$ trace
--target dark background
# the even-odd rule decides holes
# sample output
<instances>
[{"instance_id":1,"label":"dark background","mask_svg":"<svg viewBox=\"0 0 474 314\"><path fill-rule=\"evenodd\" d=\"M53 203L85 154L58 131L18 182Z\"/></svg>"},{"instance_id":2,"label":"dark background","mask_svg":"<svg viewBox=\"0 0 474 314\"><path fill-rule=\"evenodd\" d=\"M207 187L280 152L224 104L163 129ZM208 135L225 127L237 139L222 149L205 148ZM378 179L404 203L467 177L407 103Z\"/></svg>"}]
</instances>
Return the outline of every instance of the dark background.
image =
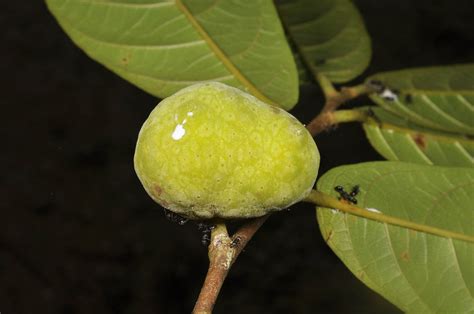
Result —
<instances>
[{"instance_id":1,"label":"dark background","mask_svg":"<svg viewBox=\"0 0 474 314\"><path fill-rule=\"evenodd\" d=\"M1 44L1 136L2 140L0 186L0 310L2 314L15 313L187 313L192 309L207 268L207 253L200 240L201 235L194 223L179 226L167 221L161 208L146 195L133 171L132 157L139 128L157 101L90 59L67 38L41 1L5 1L0 14ZM313 207L299 205L290 210L273 215L251 242L232 269L216 306L216 313L397 313L396 309L353 277L323 241L316 224ZM373 61L366 74L406 67L457 63L474 61L474 5L471 0L458 1L358 0L358 4L373 38ZM345 125L332 132L316 137L322 156L321 174L335 166L380 158L367 143L359 125ZM303 88L300 103L293 112L302 122L307 122L320 110L322 99L318 88ZM366 98L356 104L368 104Z\"/></svg>"}]
</instances>

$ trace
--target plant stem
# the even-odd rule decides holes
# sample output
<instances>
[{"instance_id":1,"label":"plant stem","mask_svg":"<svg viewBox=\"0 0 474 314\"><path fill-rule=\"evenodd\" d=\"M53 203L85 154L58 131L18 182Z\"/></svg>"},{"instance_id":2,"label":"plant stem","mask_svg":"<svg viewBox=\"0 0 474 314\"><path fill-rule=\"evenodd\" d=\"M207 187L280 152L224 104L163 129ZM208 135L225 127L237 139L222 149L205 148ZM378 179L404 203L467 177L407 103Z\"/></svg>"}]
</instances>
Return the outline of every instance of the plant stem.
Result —
<instances>
[{"instance_id":1,"label":"plant stem","mask_svg":"<svg viewBox=\"0 0 474 314\"><path fill-rule=\"evenodd\" d=\"M337 96L339 93L335 88L331 81L325 76L321 74L316 74L315 76L316 80L320 86L324 94L326 99L332 98Z\"/></svg>"},{"instance_id":2,"label":"plant stem","mask_svg":"<svg viewBox=\"0 0 474 314\"><path fill-rule=\"evenodd\" d=\"M339 110L332 112L332 117L335 124L347 122L362 122L366 121L369 116L370 116L367 111L355 109L351 109L347 110Z\"/></svg>"},{"instance_id":3,"label":"plant stem","mask_svg":"<svg viewBox=\"0 0 474 314\"><path fill-rule=\"evenodd\" d=\"M310 133L314 136L336 124L343 122L360 121L360 117L352 116L349 118L345 112L346 117L335 117L334 114L339 106L350 100L373 91L371 87L365 84L358 85L351 87L342 87L339 92L335 88L331 81L323 75L317 73L316 78L325 96L325 104L321 112L306 126Z\"/></svg>"},{"instance_id":4,"label":"plant stem","mask_svg":"<svg viewBox=\"0 0 474 314\"><path fill-rule=\"evenodd\" d=\"M194 314L211 313L220 290L229 270L234 252L234 250L230 248L231 240L228 235L227 229L224 223L218 223L212 231L211 234L211 241L208 247L208 254L210 263L206 277L193 311Z\"/></svg>"},{"instance_id":5,"label":"plant stem","mask_svg":"<svg viewBox=\"0 0 474 314\"><path fill-rule=\"evenodd\" d=\"M211 241L208 248L209 264L208 271L197 301L193 310L193 314L203 314L212 313L212 311L224 281L228 274L230 268L236 259L248 242L270 215L266 215L252 220L244 225L230 238L224 223L218 223L211 233Z\"/></svg>"},{"instance_id":6,"label":"plant stem","mask_svg":"<svg viewBox=\"0 0 474 314\"><path fill-rule=\"evenodd\" d=\"M349 122L354 122L356 121L361 122L365 121L369 116L367 112L361 110L353 109L351 110L341 110L321 112L318 116L311 121L306 127L310 133L314 136L340 123Z\"/></svg>"}]
</instances>

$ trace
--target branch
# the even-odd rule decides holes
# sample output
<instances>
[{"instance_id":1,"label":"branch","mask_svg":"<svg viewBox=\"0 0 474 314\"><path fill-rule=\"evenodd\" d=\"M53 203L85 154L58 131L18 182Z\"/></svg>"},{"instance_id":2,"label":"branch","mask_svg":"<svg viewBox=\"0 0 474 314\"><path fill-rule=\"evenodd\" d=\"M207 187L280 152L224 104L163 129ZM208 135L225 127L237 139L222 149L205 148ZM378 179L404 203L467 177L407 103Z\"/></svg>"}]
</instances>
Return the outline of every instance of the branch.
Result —
<instances>
[{"instance_id":1,"label":"branch","mask_svg":"<svg viewBox=\"0 0 474 314\"><path fill-rule=\"evenodd\" d=\"M366 111L353 109L351 110L323 111L309 123L306 127L310 133L314 136L324 131L329 129L335 125L346 122L356 122L354 121L362 122L366 121L370 114Z\"/></svg>"},{"instance_id":2,"label":"branch","mask_svg":"<svg viewBox=\"0 0 474 314\"><path fill-rule=\"evenodd\" d=\"M335 111L339 106L350 100L374 91L374 87L364 84L358 85L351 87L342 87L339 92L335 88L331 81L324 76L325 75L317 74L316 78L325 96L325 105L321 111L307 126L308 131L314 136L326 130L339 123L343 122L360 121L360 116L354 116L349 119L346 117L342 119L336 115L337 111Z\"/></svg>"},{"instance_id":3,"label":"branch","mask_svg":"<svg viewBox=\"0 0 474 314\"><path fill-rule=\"evenodd\" d=\"M208 248L209 260L210 261L208 271L197 301L193 310L193 314L205 314L212 313L213 308L225 279L227 276L231 266L248 242L269 216L268 215L252 220L244 225L230 238L224 223L220 223L212 230L211 237L211 241Z\"/></svg>"},{"instance_id":4,"label":"branch","mask_svg":"<svg viewBox=\"0 0 474 314\"><path fill-rule=\"evenodd\" d=\"M234 257L234 262L243 249L258 230L269 217L271 215L269 214L266 215L258 218L253 219L245 224L233 235L232 240L238 242L236 249L236 254Z\"/></svg>"},{"instance_id":5,"label":"branch","mask_svg":"<svg viewBox=\"0 0 474 314\"><path fill-rule=\"evenodd\" d=\"M211 234L211 241L208 248L208 253L210 262L207 274L199 296L192 313L198 314L211 313L220 290L229 270L235 250L231 248L231 240L228 235L226 227L224 223L218 223L212 231Z\"/></svg>"}]
</instances>

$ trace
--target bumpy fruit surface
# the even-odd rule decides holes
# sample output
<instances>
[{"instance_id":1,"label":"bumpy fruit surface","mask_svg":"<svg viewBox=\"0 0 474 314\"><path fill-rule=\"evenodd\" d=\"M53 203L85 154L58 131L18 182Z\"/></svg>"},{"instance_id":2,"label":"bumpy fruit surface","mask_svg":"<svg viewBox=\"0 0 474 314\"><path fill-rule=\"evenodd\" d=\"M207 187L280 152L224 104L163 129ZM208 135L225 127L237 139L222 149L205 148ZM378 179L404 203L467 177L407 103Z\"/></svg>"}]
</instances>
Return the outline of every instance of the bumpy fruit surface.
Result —
<instances>
[{"instance_id":1,"label":"bumpy fruit surface","mask_svg":"<svg viewBox=\"0 0 474 314\"><path fill-rule=\"evenodd\" d=\"M261 217L271 211L283 209L307 196L312 188L316 178L320 159L316 145L311 136L301 123L285 111L268 105L237 89L220 83L201 83L186 88L159 103L144 124L139 134L134 160L136 172L146 191L153 199L164 207L176 213L192 219L204 219L216 217L231 218Z\"/></svg>"}]
</instances>

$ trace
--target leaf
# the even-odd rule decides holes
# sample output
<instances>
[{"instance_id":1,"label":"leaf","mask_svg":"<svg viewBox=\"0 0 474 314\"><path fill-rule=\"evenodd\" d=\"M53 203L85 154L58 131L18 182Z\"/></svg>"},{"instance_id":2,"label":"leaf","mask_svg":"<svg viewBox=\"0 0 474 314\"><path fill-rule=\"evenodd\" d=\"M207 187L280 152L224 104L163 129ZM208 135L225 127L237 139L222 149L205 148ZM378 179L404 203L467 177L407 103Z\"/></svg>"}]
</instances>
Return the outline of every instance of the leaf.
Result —
<instances>
[{"instance_id":1,"label":"leaf","mask_svg":"<svg viewBox=\"0 0 474 314\"><path fill-rule=\"evenodd\" d=\"M363 123L363 127L371 145L386 159L396 161L402 161L433 165L465 167L474 167L474 140L464 136L437 131L426 128L420 127L381 108L371 108L376 118L372 118Z\"/></svg>"},{"instance_id":2,"label":"leaf","mask_svg":"<svg viewBox=\"0 0 474 314\"><path fill-rule=\"evenodd\" d=\"M404 227L395 226L384 222L365 219L330 209L318 208L317 216L322 234L331 248L345 264L361 281L404 311L412 313L470 313L474 311L474 243L455 239L441 235L434 235ZM370 162L355 165L338 167L325 174L318 182L318 190L337 196L334 187L339 184L349 191L356 184L360 186L360 192L357 197L358 206L420 224L441 229L447 234L454 232L469 236L472 240L474 233L474 211L472 203L474 195L474 168L447 168L396 162Z\"/></svg>"},{"instance_id":3,"label":"leaf","mask_svg":"<svg viewBox=\"0 0 474 314\"><path fill-rule=\"evenodd\" d=\"M89 56L132 83L152 94L162 98L166 97L187 86L200 81L219 81L243 89L264 101L271 104L277 104L286 109L291 109L298 100L298 85L297 70L274 5L270 0L249 1L244 4L236 0L222 1L196 0L47 0L48 7L66 32L78 46L82 48Z\"/></svg>"},{"instance_id":4,"label":"leaf","mask_svg":"<svg viewBox=\"0 0 474 314\"><path fill-rule=\"evenodd\" d=\"M408 119L413 122L426 127L456 133L474 135L474 64L419 68L382 73L369 77L367 83L380 81L385 88L380 89L380 93L375 93L370 96L372 100L385 109Z\"/></svg>"},{"instance_id":5,"label":"leaf","mask_svg":"<svg viewBox=\"0 0 474 314\"><path fill-rule=\"evenodd\" d=\"M302 60L300 55L294 50L292 48L293 54L293 56L297 67L298 75L299 85L308 85L314 82L312 78L311 75L304 64L303 60Z\"/></svg>"},{"instance_id":6,"label":"leaf","mask_svg":"<svg viewBox=\"0 0 474 314\"><path fill-rule=\"evenodd\" d=\"M370 38L366 30L362 19L356 7L348 0L322 0L318 1L308 0L276 0L277 8L288 33L297 47L300 54L306 65L315 74L324 74L331 82L341 83L349 81L361 74L368 66L371 56L371 47Z\"/></svg>"}]
</instances>

